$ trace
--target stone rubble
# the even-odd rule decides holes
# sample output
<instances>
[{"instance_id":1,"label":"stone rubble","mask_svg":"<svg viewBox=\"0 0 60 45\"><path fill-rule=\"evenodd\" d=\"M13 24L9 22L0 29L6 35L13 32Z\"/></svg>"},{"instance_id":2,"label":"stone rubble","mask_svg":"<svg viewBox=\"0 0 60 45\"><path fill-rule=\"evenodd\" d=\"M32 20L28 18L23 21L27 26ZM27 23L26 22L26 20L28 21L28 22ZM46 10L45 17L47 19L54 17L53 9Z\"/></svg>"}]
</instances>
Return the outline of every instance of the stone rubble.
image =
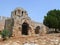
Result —
<instances>
[{"instance_id":1,"label":"stone rubble","mask_svg":"<svg viewBox=\"0 0 60 45\"><path fill-rule=\"evenodd\" d=\"M50 34L43 36L30 36L30 38L28 37L19 37L13 38L12 36L12 38L5 41L0 41L0 45L27 45L25 44L33 45L31 44L36 45L60 45L60 37L56 37L55 35L55 37L52 35L48 35Z\"/></svg>"}]
</instances>

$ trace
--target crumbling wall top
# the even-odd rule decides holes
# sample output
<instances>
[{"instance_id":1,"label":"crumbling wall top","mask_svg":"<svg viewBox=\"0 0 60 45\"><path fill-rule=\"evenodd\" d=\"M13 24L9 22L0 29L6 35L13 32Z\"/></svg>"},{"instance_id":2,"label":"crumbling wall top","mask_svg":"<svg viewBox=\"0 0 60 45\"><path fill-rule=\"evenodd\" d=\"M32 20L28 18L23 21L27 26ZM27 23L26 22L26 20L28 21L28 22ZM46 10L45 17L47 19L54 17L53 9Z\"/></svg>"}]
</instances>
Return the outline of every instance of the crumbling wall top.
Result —
<instances>
[{"instance_id":1,"label":"crumbling wall top","mask_svg":"<svg viewBox=\"0 0 60 45\"><path fill-rule=\"evenodd\" d=\"M16 7L18 8L15 8L15 10L19 10L26 11L26 10L20 7Z\"/></svg>"},{"instance_id":2,"label":"crumbling wall top","mask_svg":"<svg viewBox=\"0 0 60 45\"><path fill-rule=\"evenodd\" d=\"M2 21L8 19L8 17L0 16L0 21Z\"/></svg>"}]
</instances>

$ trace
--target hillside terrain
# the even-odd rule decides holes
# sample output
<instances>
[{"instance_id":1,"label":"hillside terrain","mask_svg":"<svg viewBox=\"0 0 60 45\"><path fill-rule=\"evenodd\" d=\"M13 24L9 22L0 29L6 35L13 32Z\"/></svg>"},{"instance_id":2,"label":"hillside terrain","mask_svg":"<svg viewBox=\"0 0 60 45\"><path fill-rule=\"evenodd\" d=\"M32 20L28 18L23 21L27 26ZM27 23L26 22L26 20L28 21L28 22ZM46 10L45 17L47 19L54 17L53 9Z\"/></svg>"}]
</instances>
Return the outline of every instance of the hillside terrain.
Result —
<instances>
[{"instance_id":1,"label":"hillside terrain","mask_svg":"<svg viewBox=\"0 0 60 45\"><path fill-rule=\"evenodd\" d=\"M0 45L22 45L26 43L33 44L33 43L37 45L56 45L60 45L60 33L56 34L49 34L37 36L30 36L26 37L28 36L18 37L12 37L9 39L4 41L0 40ZM37 44L37 43L38 43L39 44Z\"/></svg>"}]
</instances>

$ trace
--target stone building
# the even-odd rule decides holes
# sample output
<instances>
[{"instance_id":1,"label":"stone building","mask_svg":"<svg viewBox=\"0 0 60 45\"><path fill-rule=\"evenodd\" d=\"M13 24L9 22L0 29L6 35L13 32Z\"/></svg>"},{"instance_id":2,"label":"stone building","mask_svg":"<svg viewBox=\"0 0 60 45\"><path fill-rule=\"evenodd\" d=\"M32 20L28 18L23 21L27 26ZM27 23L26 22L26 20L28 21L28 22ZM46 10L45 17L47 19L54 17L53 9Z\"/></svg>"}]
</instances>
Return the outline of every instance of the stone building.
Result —
<instances>
[{"instance_id":1,"label":"stone building","mask_svg":"<svg viewBox=\"0 0 60 45\"><path fill-rule=\"evenodd\" d=\"M32 20L31 19L28 15L27 11L22 8L16 8L15 10L11 12L11 18L6 19L5 22L5 29L12 31L13 36L24 36L22 35L30 36L39 35L43 33L44 35L46 33L46 29L44 25L41 23L36 22Z\"/></svg>"},{"instance_id":2,"label":"stone building","mask_svg":"<svg viewBox=\"0 0 60 45\"><path fill-rule=\"evenodd\" d=\"M31 20L31 18L28 16L27 11L22 8L16 8L14 11L11 12L11 17L10 18L2 17L2 16L0 16L0 33L4 28L11 31L12 32L12 37L10 38L11 39L4 42L3 41L1 42L1 38L0 38L0 45L60 45L60 34L58 33L58 34L47 34L47 35L44 34L49 33L52 29L50 29L41 23L39 23L32 20ZM48 30L48 31L47 30ZM50 30L50 31L49 30ZM0 37L1 37L1 36Z\"/></svg>"}]
</instances>

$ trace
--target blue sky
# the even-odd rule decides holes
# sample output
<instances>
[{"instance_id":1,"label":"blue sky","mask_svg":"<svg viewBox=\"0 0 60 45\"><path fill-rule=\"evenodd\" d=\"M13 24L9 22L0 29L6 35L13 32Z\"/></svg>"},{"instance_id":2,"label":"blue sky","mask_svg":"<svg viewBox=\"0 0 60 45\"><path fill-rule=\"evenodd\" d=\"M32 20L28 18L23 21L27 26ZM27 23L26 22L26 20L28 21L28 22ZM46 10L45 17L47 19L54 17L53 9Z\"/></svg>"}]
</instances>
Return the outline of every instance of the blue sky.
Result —
<instances>
[{"instance_id":1,"label":"blue sky","mask_svg":"<svg viewBox=\"0 0 60 45\"><path fill-rule=\"evenodd\" d=\"M30 18L31 16L31 19L37 21L37 22L41 22L42 23L45 15L46 15L49 10L56 9L60 9L60 0L0 0L0 16L4 16L9 17L11 16L11 11L12 11L17 7L21 7L25 9L25 11L26 9Z\"/></svg>"}]
</instances>

